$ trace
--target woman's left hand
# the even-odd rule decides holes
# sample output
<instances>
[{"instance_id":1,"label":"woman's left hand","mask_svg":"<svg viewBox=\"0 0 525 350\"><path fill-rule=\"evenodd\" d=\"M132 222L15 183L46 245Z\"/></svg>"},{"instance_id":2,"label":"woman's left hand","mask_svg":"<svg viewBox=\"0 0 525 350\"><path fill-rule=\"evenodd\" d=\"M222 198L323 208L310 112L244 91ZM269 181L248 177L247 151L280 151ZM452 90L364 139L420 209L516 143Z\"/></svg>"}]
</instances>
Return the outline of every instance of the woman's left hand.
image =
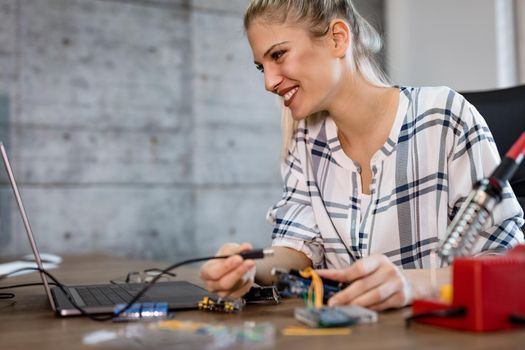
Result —
<instances>
[{"instance_id":1,"label":"woman's left hand","mask_svg":"<svg viewBox=\"0 0 525 350\"><path fill-rule=\"evenodd\" d=\"M395 266L385 255L377 254L362 259L356 262L348 268L339 270L318 270L316 271L320 277L334 280L341 282L352 283L348 287L332 296L328 302L329 306L352 304L369 308L377 311L407 306L412 300L412 289L410 283L400 269Z\"/></svg>"}]
</instances>

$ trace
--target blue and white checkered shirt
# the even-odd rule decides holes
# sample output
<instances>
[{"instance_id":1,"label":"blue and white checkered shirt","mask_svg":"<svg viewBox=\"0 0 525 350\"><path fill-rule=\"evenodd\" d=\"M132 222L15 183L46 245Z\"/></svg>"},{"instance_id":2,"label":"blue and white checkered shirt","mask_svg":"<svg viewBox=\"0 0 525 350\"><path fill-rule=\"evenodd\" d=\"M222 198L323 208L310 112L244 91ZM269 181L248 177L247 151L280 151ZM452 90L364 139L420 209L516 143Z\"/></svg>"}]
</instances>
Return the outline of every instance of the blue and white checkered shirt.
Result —
<instances>
[{"instance_id":1,"label":"blue and white checkered shirt","mask_svg":"<svg viewBox=\"0 0 525 350\"><path fill-rule=\"evenodd\" d=\"M393 263L403 268L430 268L429 252L436 248L448 225L476 182L489 175L499 163L500 159L490 131L478 111L459 94L446 87L427 87L423 88L400 88L400 101L395 121L387 141L371 160L372 180L370 188L370 206L363 207L359 165L351 160L343 151L337 136L337 128L333 120L328 117L315 122L305 121L300 122L282 169L285 187L282 199L268 212L268 220L274 225L272 245L290 247L305 253L312 261L315 267L344 268L361 258L377 253L385 254ZM497 206L475 245L474 253L513 246L523 241L523 213L511 188L507 184L501 203Z\"/></svg>"}]
</instances>

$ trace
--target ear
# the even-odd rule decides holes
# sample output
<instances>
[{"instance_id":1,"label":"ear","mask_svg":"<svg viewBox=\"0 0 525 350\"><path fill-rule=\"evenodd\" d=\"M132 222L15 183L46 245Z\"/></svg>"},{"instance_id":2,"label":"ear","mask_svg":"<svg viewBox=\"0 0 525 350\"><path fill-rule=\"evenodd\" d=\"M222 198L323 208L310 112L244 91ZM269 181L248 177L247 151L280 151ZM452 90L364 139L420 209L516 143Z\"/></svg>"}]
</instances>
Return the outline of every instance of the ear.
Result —
<instances>
[{"instance_id":1,"label":"ear","mask_svg":"<svg viewBox=\"0 0 525 350\"><path fill-rule=\"evenodd\" d=\"M336 56L337 57L341 58L345 56L350 43L350 29L348 25L344 20L339 19L335 19L331 21L329 34L331 38L333 45L333 51Z\"/></svg>"}]
</instances>

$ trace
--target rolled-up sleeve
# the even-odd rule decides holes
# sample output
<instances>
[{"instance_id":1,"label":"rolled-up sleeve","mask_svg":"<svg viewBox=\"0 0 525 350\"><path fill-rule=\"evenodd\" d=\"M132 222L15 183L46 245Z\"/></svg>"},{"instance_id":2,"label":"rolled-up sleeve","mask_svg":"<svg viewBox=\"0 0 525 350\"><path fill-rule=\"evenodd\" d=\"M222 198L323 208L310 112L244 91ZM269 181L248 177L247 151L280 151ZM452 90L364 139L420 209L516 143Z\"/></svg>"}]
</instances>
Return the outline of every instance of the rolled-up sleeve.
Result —
<instances>
[{"instance_id":1,"label":"rolled-up sleeve","mask_svg":"<svg viewBox=\"0 0 525 350\"><path fill-rule=\"evenodd\" d=\"M272 235L272 246L283 246L295 249L302 252L311 260L314 267L322 266L324 255L323 243L311 204L311 198L307 186L300 159L297 150L297 143L293 142L287 157L283 163L281 169L282 176L284 181L284 188L281 200L268 211L267 219L274 227Z\"/></svg>"}]
</instances>

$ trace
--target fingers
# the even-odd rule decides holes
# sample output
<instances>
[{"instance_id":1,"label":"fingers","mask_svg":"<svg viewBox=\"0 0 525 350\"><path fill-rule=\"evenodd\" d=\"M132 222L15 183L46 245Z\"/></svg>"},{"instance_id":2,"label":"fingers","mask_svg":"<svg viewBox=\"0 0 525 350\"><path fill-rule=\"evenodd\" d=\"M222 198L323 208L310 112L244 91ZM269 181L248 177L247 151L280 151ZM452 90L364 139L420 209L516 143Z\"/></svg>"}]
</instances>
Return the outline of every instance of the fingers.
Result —
<instances>
[{"instance_id":1,"label":"fingers","mask_svg":"<svg viewBox=\"0 0 525 350\"><path fill-rule=\"evenodd\" d=\"M349 287L331 297L327 304L330 306L343 305L352 303L354 304L358 297L362 297L371 291L374 291L386 281L389 277L390 272L386 269L379 269L370 275L354 281ZM387 297L388 290L377 291L381 297L384 293ZM375 300L375 304L381 300ZM374 297L376 296L374 292ZM358 305L365 306L360 304Z\"/></svg>"},{"instance_id":2,"label":"fingers","mask_svg":"<svg viewBox=\"0 0 525 350\"><path fill-rule=\"evenodd\" d=\"M359 260L349 267L349 268L337 270L316 270L319 276L341 282L351 282L358 279L362 278L375 272L381 266L386 262L389 262L387 258L383 255L373 255L367 258Z\"/></svg>"},{"instance_id":3,"label":"fingers","mask_svg":"<svg viewBox=\"0 0 525 350\"><path fill-rule=\"evenodd\" d=\"M247 292L253 283L255 271L255 262L252 260L244 260L240 255L234 255L244 251L253 249L250 243L239 244L233 243L229 243L222 246L218 251L216 256L233 255L224 259L208 260L201 268L200 273L200 277L203 281L208 291L216 293L223 296L237 294L242 295Z\"/></svg>"},{"instance_id":4,"label":"fingers","mask_svg":"<svg viewBox=\"0 0 525 350\"><path fill-rule=\"evenodd\" d=\"M243 260L240 256L232 256L224 260L216 259L218 260L210 260L205 263L202 267L200 272L200 276L202 280L218 280L227 273L238 267L242 264ZM253 249L250 243L244 243L240 245L235 243L227 243L220 248L216 255L217 256L230 255L239 253L243 251L249 250Z\"/></svg>"},{"instance_id":5,"label":"fingers","mask_svg":"<svg viewBox=\"0 0 525 350\"><path fill-rule=\"evenodd\" d=\"M216 255L217 256L236 254L237 254L241 252L253 249L251 244L249 243L244 243L240 244L234 243L225 243L219 250Z\"/></svg>"},{"instance_id":6,"label":"fingers","mask_svg":"<svg viewBox=\"0 0 525 350\"><path fill-rule=\"evenodd\" d=\"M353 283L342 291L336 294L328 301L328 305L333 306L351 304L382 310L395 307L401 307L407 305L411 298L411 288L401 271L383 255L375 255L363 259L346 269L342 270L321 270L317 273L322 277L328 278L343 282L351 282Z\"/></svg>"},{"instance_id":7,"label":"fingers","mask_svg":"<svg viewBox=\"0 0 525 350\"><path fill-rule=\"evenodd\" d=\"M397 308L405 306L404 300L406 299L402 292L398 292L394 294L391 297L384 301L374 305L368 306L367 307L372 310L377 311L382 311L394 308Z\"/></svg>"},{"instance_id":8,"label":"fingers","mask_svg":"<svg viewBox=\"0 0 525 350\"><path fill-rule=\"evenodd\" d=\"M248 291L249 289L248 285L252 285L254 281L255 269L255 263L251 260L247 260L238 268L227 274L217 281L206 281L205 283L207 290L224 297L232 295L244 295L244 290Z\"/></svg>"},{"instance_id":9,"label":"fingers","mask_svg":"<svg viewBox=\"0 0 525 350\"><path fill-rule=\"evenodd\" d=\"M324 278L340 282L348 282L346 275L346 270L348 269L339 269L341 270L330 269L328 270L321 269L314 271L322 278Z\"/></svg>"},{"instance_id":10,"label":"fingers","mask_svg":"<svg viewBox=\"0 0 525 350\"><path fill-rule=\"evenodd\" d=\"M243 263L243 259L238 255L234 255L224 260L211 260L207 262L203 265L201 269L200 274L201 279L205 280L210 280L214 281L218 280L228 273L237 268Z\"/></svg>"},{"instance_id":11,"label":"fingers","mask_svg":"<svg viewBox=\"0 0 525 350\"><path fill-rule=\"evenodd\" d=\"M217 253L217 256L232 255L231 256L223 260L219 259L207 261L202 267L200 272L200 276L208 290L223 296L237 294L241 295L248 291L253 283L255 272L255 262L252 260L244 260L240 255L233 255L244 251L253 249L250 243L245 243L241 244L229 243L222 246Z\"/></svg>"},{"instance_id":12,"label":"fingers","mask_svg":"<svg viewBox=\"0 0 525 350\"><path fill-rule=\"evenodd\" d=\"M243 276L252 268L255 266L255 262L252 260L241 261L239 266L231 270L220 277L220 279L211 279L205 280L206 285L207 289L212 292L223 291L227 291L235 287L240 282L244 283L246 281L242 281Z\"/></svg>"},{"instance_id":13,"label":"fingers","mask_svg":"<svg viewBox=\"0 0 525 350\"><path fill-rule=\"evenodd\" d=\"M402 295L401 281L395 280L391 280L376 287L364 293L353 300L352 304L364 307L370 307L376 305L380 305L384 303L386 304L380 307L400 307L402 300L398 300L398 297L393 298L393 296L398 295Z\"/></svg>"},{"instance_id":14,"label":"fingers","mask_svg":"<svg viewBox=\"0 0 525 350\"><path fill-rule=\"evenodd\" d=\"M250 289L254 283L254 273L252 273L248 275L250 275L242 285L237 289L233 291L224 292L220 292L216 293L221 297L226 298L239 298L245 295ZM255 272L254 268L253 270L252 268L253 272Z\"/></svg>"}]
</instances>

